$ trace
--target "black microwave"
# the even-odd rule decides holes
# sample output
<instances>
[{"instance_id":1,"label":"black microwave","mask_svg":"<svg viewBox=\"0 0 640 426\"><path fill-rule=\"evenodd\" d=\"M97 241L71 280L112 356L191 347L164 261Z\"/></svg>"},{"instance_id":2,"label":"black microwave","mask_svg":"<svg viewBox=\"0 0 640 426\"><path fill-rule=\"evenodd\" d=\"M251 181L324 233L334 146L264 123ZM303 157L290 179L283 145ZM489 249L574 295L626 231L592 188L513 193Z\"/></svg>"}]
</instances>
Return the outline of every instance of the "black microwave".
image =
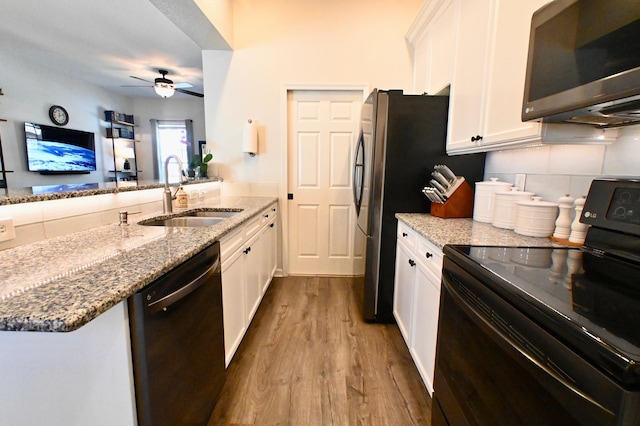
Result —
<instances>
[{"instance_id":1,"label":"black microwave","mask_svg":"<svg viewBox=\"0 0 640 426\"><path fill-rule=\"evenodd\" d=\"M547 122L564 122L581 123L609 127L640 123L640 0L555 0L536 11L532 17L522 113L522 121L541 119Z\"/></svg>"}]
</instances>

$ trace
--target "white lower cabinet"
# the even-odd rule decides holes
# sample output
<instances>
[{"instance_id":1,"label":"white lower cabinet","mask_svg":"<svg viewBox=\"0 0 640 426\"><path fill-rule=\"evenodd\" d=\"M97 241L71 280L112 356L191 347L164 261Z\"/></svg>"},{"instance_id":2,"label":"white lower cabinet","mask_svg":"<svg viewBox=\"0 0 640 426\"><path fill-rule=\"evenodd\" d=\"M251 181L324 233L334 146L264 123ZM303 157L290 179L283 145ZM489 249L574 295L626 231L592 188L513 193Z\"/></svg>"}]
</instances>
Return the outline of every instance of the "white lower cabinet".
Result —
<instances>
[{"instance_id":1,"label":"white lower cabinet","mask_svg":"<svg viewBox=\"0 0 640 426\"><path fill-rule=\"evenodd\" d=\"M413 295L414 293L416 265L413 254L404 244L397 243L394 297L394 316L401 332L407 344L410 340L410 336L413 305Z\"/></svg>"},{"instance_id":2,"label":"white lower cabinet","mask_svg":"<svg viewBox=\"0 0 640 426\"><path fill-rule=\"evenodd\" d=\"M267 224L263 229L260 239L261 239L261 251L262 255L261 262L261 270L262 293L264 294L268 288L272 278L275 274L277 266L277 238L276 217L275 212Z\"/></svg>"},{"instance_id":3,"label":"white lower cabinet","mask_svg":"<svg viewBox=\"0 0 640 426\"><path fill-rule=\"evenodd\" d=\"M137 424L128 312L126 299L75 331L62 333L0 331L0 425L24 426L39 425L91 426L133 425Z\"/></svg>"},{"instance_id":4,"label":"white lower cabinet","mask_svg":"<svg viewBox=\"0 0 640 426\"><path fill-rule=\"evenodd\" d=\"M394 299L394 315L412 357L429 393L433 395L433 381L435 362L435 353L439 307L442 260L443 256L441 250L418 234L403 223L399 221L398 226Z\"/></svg>"},{"instance_id":5,"label":"white lower cabinet","mask_svg":"<svg viewBox=\"0 0 640 426\"><path fill-rule=\"evenodd\" d=\"M246 302L247 324L249 324L253 318L262 299L261 267L260 263L261 259L261 253L262 249L261 244L260 235L254 235L247 243L244 252L244 278Z\"/></svg>"},{"instance_id":6,"label":"white lower cabinet","mask_svg":"<svg viewBox=\"0 0 640 426\"><path fill-rule=\"evenodd\" d=\"M430 394L433 395L433 380L435 368L436 342L440 293L440 276L436 276L427 268L418 262L416 266L416 272L414 290L412 324L411 334L408 346L413 359Z\"/></svg>"},{"instance_id":7,"label":"white lower cabinet","mask_svg":"<svg viewBox=\"0 0 640 426\"><path fill-rule=\"evenodd\" d=\"M228 366L244 335L247 327L246 316L244 276L244 254L242 250L238 250L225 259L223 256L222 273L223 311L225 355L225 364Z\"/></svg>"},{"instance_id":8,"label":"white lower cabinet","mask_svg":"<svg viewBox=\"0 0 640 426\"><path fill-rule=\"evenodd\" d=\"M275 235L275 227L269 226L276 223L277 211L277 204L273 205L221 239L222 280L225 353L225 361L228 366L241 342L269 284L275 272L276 266L272 264L277 248L277 239Z\"/></svg>"}]
</instances>

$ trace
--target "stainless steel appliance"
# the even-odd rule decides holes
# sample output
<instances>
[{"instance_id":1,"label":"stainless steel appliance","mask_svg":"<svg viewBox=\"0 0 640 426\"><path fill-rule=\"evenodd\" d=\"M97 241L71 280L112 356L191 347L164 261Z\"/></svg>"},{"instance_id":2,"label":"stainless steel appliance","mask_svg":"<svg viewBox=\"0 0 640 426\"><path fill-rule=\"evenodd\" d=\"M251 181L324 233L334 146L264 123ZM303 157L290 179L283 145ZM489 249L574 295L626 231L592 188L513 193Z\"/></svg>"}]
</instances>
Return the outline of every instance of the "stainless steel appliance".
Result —
<instances>
[{"instance_id":1,"label":"stainless steel appliance","mask_svg":"<svg viewBox=\"0 0 640 426\"><path fill-rule=\"evenodd\" d=\"M532 18L522 113L523 121L542 118L549 122L564 121L597 125L604 127L637 124L640 118L640 6L637 0L554 0L535 12Z\"/></svg>"},{"instance_id":2,"label":"stainless steel appliance","mask_svg":"<svg viewBox=\"0 0 640 426\"><path fill-rule=\"evenodd\" d=\"M354 203L358 218L358 227L367 236L363 315L365 320L379 322L394 322L392 311L394 283L396 237L397 221L394 213L429 212L431 203L422 193L422 189L432 178L431 174L435 165L446 164L470 182L481 181L483 177L485 153L446 157L446 136L448 105L448 96L405 95L401 90L384 91L376 89L372 91L362 107L361 128L354 161L353 178Z\"/></svg>"},{"instance_id":3,"label":"stainless steel appliance","mask_svg":"<svg viewBox=\"0 0 640 426\"><path fill-rule=\"evenodd\" d=\"M225 382L225 371L221 280L219 243L216 242L131 297L129 301L136 401L139 425L206 425Z\"/></svg>"},{"instance_id":4,"label":"stainless steel appliance","mask_svg":"<svg viewBox=\"0 0 640 426\"><path fill-rule=\"evenodd\" d=\"M582 248L445 246L434 388L433 425L640 425L640 245L640 180L599 180L592 183L581 220L592 225Z\"/></svg>"}]
</instances>

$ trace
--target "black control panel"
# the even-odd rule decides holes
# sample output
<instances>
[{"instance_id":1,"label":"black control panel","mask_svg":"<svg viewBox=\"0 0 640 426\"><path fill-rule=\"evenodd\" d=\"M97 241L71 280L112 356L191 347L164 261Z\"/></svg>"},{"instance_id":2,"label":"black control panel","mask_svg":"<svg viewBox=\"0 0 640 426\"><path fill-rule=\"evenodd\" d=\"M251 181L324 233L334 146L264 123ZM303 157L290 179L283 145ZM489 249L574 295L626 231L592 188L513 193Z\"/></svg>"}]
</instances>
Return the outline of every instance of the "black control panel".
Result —
<instances>
[{"instance_id":1,"label":"black control panel","mask_svg":"<svg viewBox=\"0 0 640 426\"><path fill-rule=\"evenodd\" d=\"M640 224L640 188L616 188L613 195L612 201L605 217L608 220L612 220L634 224Z\"/></svg>"},{"instance_id":2,"label":"black control panel","mask_svg":"<svg viewBox=\"0 0 640 426\"><path fill-rule=\"evenodd\" d=\"M633 235L640 236L640 179L634 180L594 180L591 185L580 221L594 227L627 233Z\"/></svg>"},{"instance_id":3,"label":"black control panel","mask_svg":"<svg viewBox=\"0 0 640 426\"><path fill-rule=\"evenodd\" d=\"M587 236L583 247L599 257L615 257L631 261L640 264L640 179L632 179L628 180L594 180L591 185L580 220L583 223L591 225L587 232Z\"/></svg>"}]
</instances>

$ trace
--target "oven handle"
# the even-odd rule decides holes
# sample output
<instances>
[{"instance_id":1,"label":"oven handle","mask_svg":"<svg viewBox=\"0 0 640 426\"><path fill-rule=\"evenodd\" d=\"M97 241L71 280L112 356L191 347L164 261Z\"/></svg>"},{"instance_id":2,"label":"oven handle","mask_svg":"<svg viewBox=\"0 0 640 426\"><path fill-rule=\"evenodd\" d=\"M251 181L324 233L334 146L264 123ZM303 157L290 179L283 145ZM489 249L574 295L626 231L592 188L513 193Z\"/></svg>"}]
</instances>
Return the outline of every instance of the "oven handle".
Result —
<instances>
[{"instance_id":1,"label":"oven handle","mask_svg":"<svg viewBox=\"0 0 640 426\"><path fill-rule=\"evenodd\" d=\"M480 313L472 306L466 302L456 289L456 283L451 281L448 277L446 272L443 270L442 280L445 290L449 292L456 302L464 307L478 318L494 333L505 341L510 346L535 365L554 379L579 397L587 401L591 404L614 416L614 413L577 388L565 379L533 357L515 342L495 327Z\"/></svg>"}]
</instances>

